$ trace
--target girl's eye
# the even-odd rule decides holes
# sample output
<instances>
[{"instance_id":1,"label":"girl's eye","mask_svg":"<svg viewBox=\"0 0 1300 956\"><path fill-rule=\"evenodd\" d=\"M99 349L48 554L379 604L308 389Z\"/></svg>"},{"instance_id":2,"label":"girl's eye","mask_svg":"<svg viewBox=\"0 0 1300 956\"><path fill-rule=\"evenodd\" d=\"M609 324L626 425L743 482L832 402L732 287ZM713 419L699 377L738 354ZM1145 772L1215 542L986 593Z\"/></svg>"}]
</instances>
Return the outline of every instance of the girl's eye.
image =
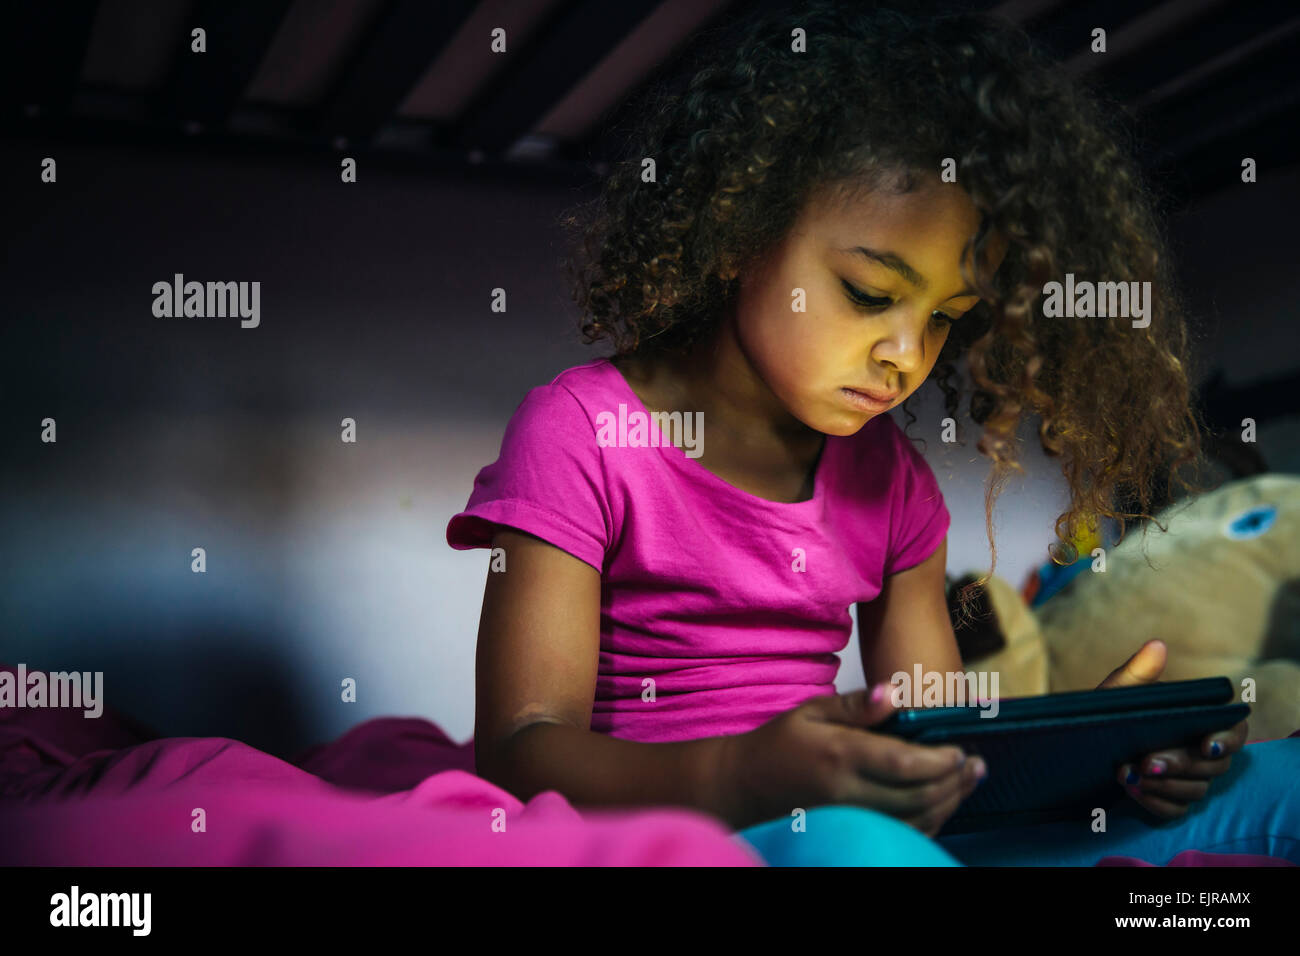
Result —
<instances>
[{"instance_id":1,"label":"girl's eye","mask_svg":"<svg viewBox=\"0 0 1300 956\"><path fill-rule=\"evenodd\" d=\"M862 307L873 309L878 309L892 304L892 300L886 297L873 297L861 292L846 280L842 280L842 284L850 300Z\"/></svg>"},{"instance_id":2,"label":"girl's eye","mask_svg":"<svg viewBox=\"0 0 1300 956\"><path fill-rule=\"evenodd\" d=\"M850 300L860 307L870 311L876 311L892 304L893 300L887 297L875 297L864 294L844 279L842 284ZM957 319L937 311L932 314L932 322L941 329L952 325Z\"/></svg>"}]
</instances>

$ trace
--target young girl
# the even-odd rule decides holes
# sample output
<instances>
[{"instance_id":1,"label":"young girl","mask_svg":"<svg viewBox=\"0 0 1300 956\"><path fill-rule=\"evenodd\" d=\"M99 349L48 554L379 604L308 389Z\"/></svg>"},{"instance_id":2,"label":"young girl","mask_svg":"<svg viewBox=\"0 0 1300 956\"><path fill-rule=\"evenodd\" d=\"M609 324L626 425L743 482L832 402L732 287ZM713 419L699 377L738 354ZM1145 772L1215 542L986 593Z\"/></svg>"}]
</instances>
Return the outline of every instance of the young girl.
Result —
<instances>
[{"instance_id":1,"label":"young girl","mask_svg":"<svg viewBox=\"0 0 1300 956\"><path fill-rule=\"evenodd\" d=\"M1149 507L1154 474L1195 459L1200 431L1189 402L1187 339L1150 199L1100 111L1013 28L972 14L915 19L897 11L817 5L756 20L737 41L705 55L684 92L655 91L639 139L589 212L577 285L587 342L611 339L614 355L580 365L529 391L507 426L499 459L480 471L467 506L447 527L453 548L493 548L477 642L476 770L522 799L552 788L582 807L682 804L720 816L769 863L1089 863L1123 853L1163 863L1180 849L1286 855L1300 862L1300 806L1286 781L1300 772L1300 738L1243 747L1246 723L1208 738L1199 752L1171 748L1117 771L1133 799L1099 835L1085 822L930 839L992 768L954 747L915 745L870 730L891 712L887 683L894 672L963 670L944 596L949 515L932 471L889 415L937 368L949 416L959 418L955 361L966 357L975 383L970 408L999 479L1014 468L1014 429L1026 410L1041 415L1040 443L1062 462L1073 500L1056 527L1063 541L1094 516L1114 517L1121 492ZM1150 317L1047 318L1043 286L1070 273L1077 282L1152 282ZM1164 645L1151 640L1126 662L1098 661L1100 687L1157 681L1164 666ZM848 644L857 603L864 671L875 690L836 695L837 653Z\"/></svg>"}]
</instances>

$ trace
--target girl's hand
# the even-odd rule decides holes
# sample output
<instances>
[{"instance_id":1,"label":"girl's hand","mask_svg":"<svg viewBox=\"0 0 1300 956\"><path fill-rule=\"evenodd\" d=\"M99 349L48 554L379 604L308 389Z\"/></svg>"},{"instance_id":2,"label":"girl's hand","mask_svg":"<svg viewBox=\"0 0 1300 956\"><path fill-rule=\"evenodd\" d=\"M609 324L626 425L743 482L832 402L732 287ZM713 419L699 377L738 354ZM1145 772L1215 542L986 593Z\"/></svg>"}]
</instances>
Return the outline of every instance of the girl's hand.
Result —
<instances>
[{"instance_id":1,"label":"girl's hand","mask_svg":"<svg viewBox=\"0 0 1300 956\"><path fill-rule=\"evenodd\" d=\"M986 768L977 756L967 760L959 747L910 743L894 736L873 733L867 730L894 712L887 683L877 686L884 691L874 698L866 690L815 697L749 732L724 738L719 780L725 815L737 829L791 814L793 810L829 804L846 804L871 808L903 821L933 837L980 780Z\"/></svg>"},{"instance_id":2,"label":"girl's hand","mask_svg":"<svg viewBox=\"0 0 1300 956\"><path fill-rule=\"evenodd\" d=\"M1247 737L1248 723L1244 720L1232 728L1209 735L1201 741L1199 751L1188 748L1169 748L1146 755L1134 764L1124 763L1118 770L1117 780L1138 804L1159 817L1170 819L1184 816L1192 804L1206 795L1212 779L1228 772L1232 754L1241 749ZM1167 649L1161 641L1153 640L1147 642L1131 657L1098 685L1098 689L1156 683L1166 664Z\"/></svg>"}]
</instances>

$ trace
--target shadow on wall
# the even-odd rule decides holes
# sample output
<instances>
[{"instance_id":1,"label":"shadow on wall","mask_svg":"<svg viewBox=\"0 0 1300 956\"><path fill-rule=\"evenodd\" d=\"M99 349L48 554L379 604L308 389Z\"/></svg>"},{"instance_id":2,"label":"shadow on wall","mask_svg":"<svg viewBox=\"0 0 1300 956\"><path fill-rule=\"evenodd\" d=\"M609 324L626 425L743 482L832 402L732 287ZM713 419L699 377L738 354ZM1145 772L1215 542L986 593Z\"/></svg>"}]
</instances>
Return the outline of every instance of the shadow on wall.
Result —
<instances>
[{"instance_id":1,"label":"shadow on wall","mask_svg":"<svg viewBox=\"0 0 1300 956\"><path fill-rule=\"evenodd\" d=\"M145 725L154 736L232 738L287 760L301 749L301 741L312 737L303 700L298 695L293 663L279 654L268 654L267 647L277 645L277 635L214 628L210 630L184 628L185 644L178 647L172 628L132 626L129 630L106 629L66 634L67 646L82 649L44 659L24 659L27 670L103 672L102 694L105 709L114 709ZM0 662L15 666L19 661Z\"/></svg>"}]
</instances>

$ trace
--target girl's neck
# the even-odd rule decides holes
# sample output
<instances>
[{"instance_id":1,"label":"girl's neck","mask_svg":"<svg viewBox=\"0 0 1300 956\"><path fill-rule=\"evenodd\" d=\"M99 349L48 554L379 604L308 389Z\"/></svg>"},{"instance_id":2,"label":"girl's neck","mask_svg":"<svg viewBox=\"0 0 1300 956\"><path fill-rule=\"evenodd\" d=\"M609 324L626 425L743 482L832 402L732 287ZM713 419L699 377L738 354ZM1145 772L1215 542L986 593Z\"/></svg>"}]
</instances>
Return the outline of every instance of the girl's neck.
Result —
<instances>
[{"instance_id":1,"label":"girl's neck","mask_svg":"<svg viewBox=\"0 0 1300 956\"><path fill-rule=\"evenodd\" d=\"M814 458L824 436L792 416L754 369L737 338L733 310L728 310L713 332L684 356L667 355L614 361L631 383L643 387L653 401L645 403L654 410L703 412L706 428L718 433L745 437L748 443L772 442L793 452L810 449Z\"/></svg>"}]
</instances>

